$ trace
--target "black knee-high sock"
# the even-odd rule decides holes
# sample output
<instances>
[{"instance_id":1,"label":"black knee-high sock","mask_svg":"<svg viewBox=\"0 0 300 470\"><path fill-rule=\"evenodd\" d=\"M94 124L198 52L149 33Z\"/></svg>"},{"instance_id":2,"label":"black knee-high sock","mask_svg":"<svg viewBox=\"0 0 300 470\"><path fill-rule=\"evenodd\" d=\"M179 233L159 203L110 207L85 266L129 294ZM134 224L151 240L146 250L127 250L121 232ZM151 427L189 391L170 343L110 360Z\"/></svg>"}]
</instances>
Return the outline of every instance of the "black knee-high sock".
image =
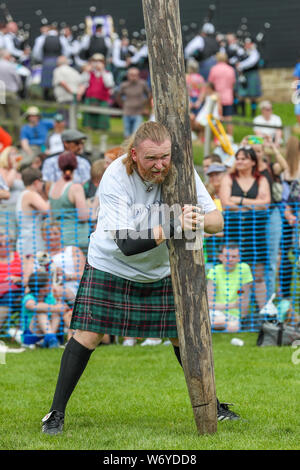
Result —
<instances>
[{"instance_id":1,"label":"black knee-high sock","mask_svg":"<svg viewBox=\"0 0 300 470\"><path fill-rule=\"evenodd\" d=\"M246 102L243 100L242 99L239 103L239 106L241 110L241 116L244 116L242 117L246 116Z\"/></svg>"},{"instance_id":2,"label":"black knee-high sock","mask_svg":"<svg viewBox=\"0 0 300 470\"><path fill-rule=\"evenodd\" d=\"M252 117L255 117L256 116L257 104L255 100L251 100L251 111Z\"/></svg>"},{"instance_id":3,"label":"black knee-high sock","mask_svg":"<svg viewBox=\"0 0 300 470\"><path fill-rule=\"evenodd\" d=\"M68 343L64 351L61 361L60 371L52 404L50 411L57 410L64 413L66 406L71 395L86 366L93 351L85 347L73 338L71 338Z\"/></svg>"},{"instance_id":4,"label":"black knee-high sock","mask_svg":"<svg viewBox=\"0 0 300 470\"><path fill-rule=\"evenodd\" d=\"M173 346L174 352L179 363L182 368L181 356L180 353L180 350L178 346Z\"/></svg>"}]
</instances>

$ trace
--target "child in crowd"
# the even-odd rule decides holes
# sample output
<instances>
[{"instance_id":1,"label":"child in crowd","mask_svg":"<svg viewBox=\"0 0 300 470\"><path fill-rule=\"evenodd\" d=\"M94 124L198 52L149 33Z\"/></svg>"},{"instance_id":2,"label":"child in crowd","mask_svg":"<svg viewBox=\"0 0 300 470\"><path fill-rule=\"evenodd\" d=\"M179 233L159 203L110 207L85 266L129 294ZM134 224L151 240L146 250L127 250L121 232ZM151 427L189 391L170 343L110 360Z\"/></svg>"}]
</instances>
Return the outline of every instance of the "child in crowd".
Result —
<instances>
[{"instance_id":1,"label":"child in crowd","mask_svg":"<svg viewBox=\"0 0 300 470\"><path fill-rule=\"evenodd\" d=\"M199 69L199 65L197 61L193 59L189 59L187 64L187 68L186 81L189 99L190 109L191 113L196 116L200 110L204 98L205 88L205 82L204 78L200 75L198 71Z\"/></svg>"},{"instance_id":2,"label":"child in crowd","mask_svg":"<svg viewBox=\"0 0 300 470\"><path fill-rule=\"evenodd\" d=\"M54 348L59 346L58 338L56 334L59 330L62 318L69 308L66 304L58 303L51 291L51 286L48 273L39 272L35 272L29 277L28 284L28 291L23 299L22 306L22 315L24 330L22 341L24 345L36 344L42 347Z\"/></svg>"},{"instance_id":3,"label":"child in crowd","mask_svg":"<svg viewBox=\"0 0 300 470\"><path fill-rule=\"evenodd\" d=\"M249 265L245 263L240 263L239 246L232 241L221 247L219 258L221 264L217 265L210 270L207 276L208 280L207 286L208 298L212 328L219 330L227 329L228 332L237 332L240 328L240 318L247 315L250 297L250 290L253 277Z\"/></svg>"},{"instance_id":4,"label":"child in crowd","mask_svg":"<svg viewBox=\"0 0 300 470\"><path fill-rule=\"evenodd\" d=\"M215 87L211 82L206 83L204 88L205 90L204 95L203 104L200 110L197 115L190 114L191 128L197 135L201 144L204 138L204 131L206 126L208 125L207 116L211 114L212 117L216 119L222 119L222 107L219 95L215 91Z\"/></svg>"}]
</instances>

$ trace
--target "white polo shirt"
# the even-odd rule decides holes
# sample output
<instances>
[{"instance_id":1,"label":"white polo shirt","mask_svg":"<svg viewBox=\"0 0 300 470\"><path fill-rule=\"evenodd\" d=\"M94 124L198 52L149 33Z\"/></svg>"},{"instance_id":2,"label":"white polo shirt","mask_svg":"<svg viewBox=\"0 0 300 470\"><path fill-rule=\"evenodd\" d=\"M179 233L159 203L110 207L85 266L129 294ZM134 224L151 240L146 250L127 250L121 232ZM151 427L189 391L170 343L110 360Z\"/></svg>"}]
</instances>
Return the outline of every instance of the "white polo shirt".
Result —
<instances>
[{"instance_id":1,"label":"white polo shirt","mask_svg":"<svg viewBox=\"0 0 300 470\"><path fill-rule=\"evenodd\" d=\"M273 139L274 139L276 135L277 129L272 128L268 127L259 127L254 125L259 124L259 125L276 126L282 126L282 121L280 117L276 115L272 114L269 120L267 120L261 115L258 116L254 118L253 122L254 126L253 128L254 132L257 132L262 133L269 136Z\"/></svg>"},{"instance_id":2,"label":"white polo shirt","mask_svg":"<svg viewBox=\"0 0 300 470\"><path fill-rule=\"evenodd\" d=\"M99 197L100 207L96 231L91 235L88 253L88 263L95 268L129 280L140 282L154 282L170 275L169 253L166 242L146 252L130 256L125 256L115 242L112 232L118 230L126 229L133 230L141 230L158 225L161 221L159 217L161 213L159 209L162 203L161 190L161 185L153 184L151 190L147 192L147 187L135 170L132 175L128 175L123 161L126 154L110 164L101 181L99 189ZM196 187L198 203L202 206L205 213L213 211L217 208L195 170Z\"/></svg>"}]
</instances>

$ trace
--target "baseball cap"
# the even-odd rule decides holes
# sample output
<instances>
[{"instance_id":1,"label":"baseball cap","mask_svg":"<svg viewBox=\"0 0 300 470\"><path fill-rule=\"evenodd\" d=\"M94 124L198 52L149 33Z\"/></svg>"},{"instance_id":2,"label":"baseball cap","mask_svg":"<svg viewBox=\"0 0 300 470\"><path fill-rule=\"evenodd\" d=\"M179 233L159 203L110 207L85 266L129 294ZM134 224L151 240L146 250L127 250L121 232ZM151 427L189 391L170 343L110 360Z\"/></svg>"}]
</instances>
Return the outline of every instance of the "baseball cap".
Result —
<instances>
[{"instance_id":1,"label":"baseball cap","mask_svg":"<svg viewBox=\"0 0 300 470\"><path fill-rule=\"evenodd\" d=\"M58 113L54 115L54 120L57 122L63 122L64 120L64 116L60 113Z\"/></svg>"},{"instance_id":2,"label":"baseball cap","mask_svg":"<svg viewBox=\"0 0 300 470\"><path fill-rule=\"evenodd\" d=\"M87 136L81 132L75 129L69 129L62 132L61 137L62 141L65 142L71 142L87 138Z\"/></svg>"},{"instance_id":3,"label":"baseball cap","mask_svg":"<svg viewBox=\"0 0 300 470\"><path fill-rule=\"evenodd\" d=\"M208 175L212 173L218 173L225 172L227 171L227 167L225 165L218 163L214 163L210 165L207 170L206 173Z\"/></svg>"}]
</instances>

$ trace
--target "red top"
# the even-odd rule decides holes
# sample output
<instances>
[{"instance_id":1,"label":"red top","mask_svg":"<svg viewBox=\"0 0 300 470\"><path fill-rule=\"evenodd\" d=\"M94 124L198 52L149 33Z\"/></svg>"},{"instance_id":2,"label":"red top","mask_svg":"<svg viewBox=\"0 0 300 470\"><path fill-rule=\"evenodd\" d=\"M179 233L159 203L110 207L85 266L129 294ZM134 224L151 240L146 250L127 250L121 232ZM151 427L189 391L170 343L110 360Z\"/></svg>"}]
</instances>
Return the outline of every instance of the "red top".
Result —
<instances>
[{"instance_id":1,"label":"red top","mask_svg":"<svg viewBox=\"0 0 300 470\"><path fill-rule=\"evenodd\" d=\"M7 147L12 145L12 138L1 126L0 129L0 152L1 152Z\"/></svg>"},{"instance_id":2,"label":"red top","mask_svg":"<svg viewBox=\"0 0 300 470\"><path fill-rule=\"evenodd\" d=\"M109 94L109 90L106 86L105 88L104 82L102 76L96 77L93 71L90 74L90 79L89 86L87 89L86 93L86 97L91 98L95 98L101 101L109 101L110 96Z\"/></svg>"},{"instance_id":3,"label":"red top","mask_svg":"<svg viewBox=\"0 0 300 470\"><path fill-rule=\"evenodd\" d=\"M21 277L22 275L22 265L20 257L18 253L14 251L14 257L11 263L0 263L0 283L6 282L5 280L8 276L12 276Z\"/></svg>"}]
</instances>

